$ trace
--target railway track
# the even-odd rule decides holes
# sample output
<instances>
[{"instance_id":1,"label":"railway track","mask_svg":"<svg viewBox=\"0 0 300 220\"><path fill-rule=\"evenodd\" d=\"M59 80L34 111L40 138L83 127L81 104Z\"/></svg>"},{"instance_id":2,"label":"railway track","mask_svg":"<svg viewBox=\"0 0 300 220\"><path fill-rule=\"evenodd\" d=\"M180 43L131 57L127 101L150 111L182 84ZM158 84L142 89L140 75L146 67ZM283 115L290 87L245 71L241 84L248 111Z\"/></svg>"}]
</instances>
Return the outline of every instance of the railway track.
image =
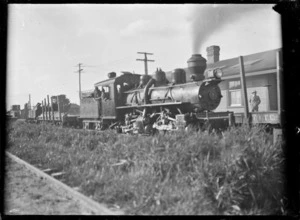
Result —
<instances>
[{"instance_id":1,"label":"railway track","mask_svg":"<svg viewBox=\"0 0 300 220\"><path fill-rule=\"evenodd\" d=\"M123 211L119 210L114 210L108 209L105 205L101 204L100 204L89 198L72 188L68 186L62 182L64 173L56 170L47 169L45 170L41 170L8 152L6 152L7 157L9 158L18 164L19 164L25 167L31 172L38 176L40 178L44 180L52 187L60 192L62 192L69 196L73 199L79 202L80 206L81 206L86 210L88 210L88 213L92 215L120 215L124 214Z\"/></svg>"}]
</instances>

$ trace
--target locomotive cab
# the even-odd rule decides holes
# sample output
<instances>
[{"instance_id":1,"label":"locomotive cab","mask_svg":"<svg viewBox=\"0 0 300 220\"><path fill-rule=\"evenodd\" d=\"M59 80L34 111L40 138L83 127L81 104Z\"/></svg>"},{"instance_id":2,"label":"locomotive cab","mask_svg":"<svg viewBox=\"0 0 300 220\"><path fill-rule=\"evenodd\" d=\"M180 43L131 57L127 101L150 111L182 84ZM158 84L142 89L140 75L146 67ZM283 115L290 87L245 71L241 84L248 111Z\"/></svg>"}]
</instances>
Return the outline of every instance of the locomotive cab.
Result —
<instances>
[{"instance_id":1,"label":"locomotive cab","mask_svg":"<svg viewBox=\"0 0 300 220\"><path fill-rule=\"evenodd\" d=\"M140 75L138 74L124 74L120 76L119 77L111 78L101 82L96 83L95 86L103 87L104 97L106 97L101 99L101 111L102 119L113 120L117 119L117 116L116 107L123 105L124 105L124 99L123 95L124 91L128 90L139 84L140 79Z\"/></svg>"},{"instance_id":2,"label":"locomotive cab","mask_svg":"<svg viewBox=\"0 0 300 220\"><path fill-rule=\"evenodd\" d=\"M85 97L81 102L80 118L83 119L83 125L86 130L91 128L96 129L100 129L105 128L113 123L118 120L121 114L118 114L116 107L123 105L124 101L123 97L124 91L128 90L134 87L139 84L140 78L140 74L124 74L115 78L115 74L110 74L109 79L94 84L95 87L101 88L101 97L98 101L92 97Z\"/></svg>"}]
</instances>

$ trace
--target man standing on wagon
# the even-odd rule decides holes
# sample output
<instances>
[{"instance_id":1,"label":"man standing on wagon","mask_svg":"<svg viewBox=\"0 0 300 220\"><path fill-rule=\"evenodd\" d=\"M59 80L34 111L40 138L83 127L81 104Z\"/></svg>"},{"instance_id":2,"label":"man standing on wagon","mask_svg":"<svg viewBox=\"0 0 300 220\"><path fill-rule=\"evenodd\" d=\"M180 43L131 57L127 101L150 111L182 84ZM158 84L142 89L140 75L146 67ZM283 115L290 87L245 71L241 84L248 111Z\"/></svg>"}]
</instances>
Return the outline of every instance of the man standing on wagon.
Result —
<instances>
[{"instance_id":1,"label":"man standing on wagon","mask_svg":"<svg viewBox=\"0 0 300 220\"><path fill-rule=\"evenodd\" d=\"M94 98L97 100L99 100L100 99L102 94L101 93L101 92L97 86L95 86L94 94Z\"/></svg>"},{"instance_id":2,"label":"man standing on wagon","mask_svg":"<svg viewBox=\"0 0 300 220\"><path fill-rule=\"evenodd\" d=\"M96 85L95 87L94 94L94 98L97 103L98 101L98 110L100 114L101 111L101 99L100 101L102 94L102 93Z\"/></svg>"},{"instance_id":3,"label":"man standing on wagon","mask_svg":"<svg viewBox=\"0 0 300 220\"><path fill-rule=\"evenodd\" d=\"M258 112L258 107L261 102L260 98L257 94L257 91L253 91L252 94L252 95L249 101L251 106L251 112Z\"/></svg>"}]
</instances>

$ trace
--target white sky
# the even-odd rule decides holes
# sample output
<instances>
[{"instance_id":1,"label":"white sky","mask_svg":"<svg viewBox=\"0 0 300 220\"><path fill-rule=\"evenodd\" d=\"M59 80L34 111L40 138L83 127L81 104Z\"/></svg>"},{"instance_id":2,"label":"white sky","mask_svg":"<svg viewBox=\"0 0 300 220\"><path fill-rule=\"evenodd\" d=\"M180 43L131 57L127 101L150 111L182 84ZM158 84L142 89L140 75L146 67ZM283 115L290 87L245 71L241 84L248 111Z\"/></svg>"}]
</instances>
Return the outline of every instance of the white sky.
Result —
<instances>
[{"instance_id":1,"label":"white sky","mask_svg":"<svg viewBox=\"0 0 300 220\"><path fill-rule=\"evenodd\" d=\"M114 71L119 75L121 70L144 74L144 63L136 60L145 58L139 52L149 52L155 54L147 57L156 61L148 63L149 73L153 73L158 66L166 71L181 67L186 67L186 62L193 53L193 33L195 29L193 22L206 21L218 18L214 11L220 5L197 5L187 4L169 5L165 4L157 5L128 4L124 5L87 4L51 5L9 4L8 29L7 98L7 108L14 104L20 104L22 109L30 93L32 104L40 102L48 95L66 94L72 103L79 103L77 65L83 62L82 85L82 90L94 89L93 84L107 78L107 73ZM217 25L203 41L198 50L206 58L206 47L213 45L220 45L220 60L282 47L281 46L280 15L271 9L273 5L229 5L235 11L244 13L231 13L231 20L223 25ZM204 13L205 7L211 11ZM241 6L245 10L238 10ZM207 26L203 25L202 30ZM252 9L258 7L256 11Z\"/></svg>"}]
</instances>

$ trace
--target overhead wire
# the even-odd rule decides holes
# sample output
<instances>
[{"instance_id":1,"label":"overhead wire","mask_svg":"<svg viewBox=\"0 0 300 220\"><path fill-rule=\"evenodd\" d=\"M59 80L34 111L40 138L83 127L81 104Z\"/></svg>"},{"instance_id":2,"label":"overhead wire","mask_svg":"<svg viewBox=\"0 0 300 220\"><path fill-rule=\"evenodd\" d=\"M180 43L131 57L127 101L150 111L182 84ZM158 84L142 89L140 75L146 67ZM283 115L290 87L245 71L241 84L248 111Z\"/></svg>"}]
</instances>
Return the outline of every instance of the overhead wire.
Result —
<instances>
[{"instance_id":1,"label":"overhead wire","mask_svg":"<svg viewBox=\"0 0 300 220\"><path fill-rule=\"evenodd\" d=\"M127 60L132 59L132 57L126 57L121 59L120 59L107 62L99 64L100 65L88 64L83 64L82 66L83 68L88 67L95 68L99 68L99 67L103 69L103 68L107 69L109 64L110 65L111 65L123 62ZM111 67L112 66L108 67L111 68ZM132 61L134 61L133 59Z\"/></svg>"},{"instance_id":2,"label":"overhead wire","mask_svg":"<svg viewBox=\"0 0 300 220\"><path fill-rule=\"evenodd\" d=\"M95 68L95 70L100 71L98 70L107 71L113 71L112 69L112 65L114 65L120 63L121 63L127 60L132 59L132 57L126 57L121 59L120 59L107 62L103 63L102 63L98 65L85 64L83 63L81 67L84 68L88 67L86 68L92 67L90 68ZM99 72L95 72L87 70L88 73L91 74L99 74ZM133 63L136 60L132 60ZM78 67L77 65L76 67Z\"/></svg>"}]
</instances>

